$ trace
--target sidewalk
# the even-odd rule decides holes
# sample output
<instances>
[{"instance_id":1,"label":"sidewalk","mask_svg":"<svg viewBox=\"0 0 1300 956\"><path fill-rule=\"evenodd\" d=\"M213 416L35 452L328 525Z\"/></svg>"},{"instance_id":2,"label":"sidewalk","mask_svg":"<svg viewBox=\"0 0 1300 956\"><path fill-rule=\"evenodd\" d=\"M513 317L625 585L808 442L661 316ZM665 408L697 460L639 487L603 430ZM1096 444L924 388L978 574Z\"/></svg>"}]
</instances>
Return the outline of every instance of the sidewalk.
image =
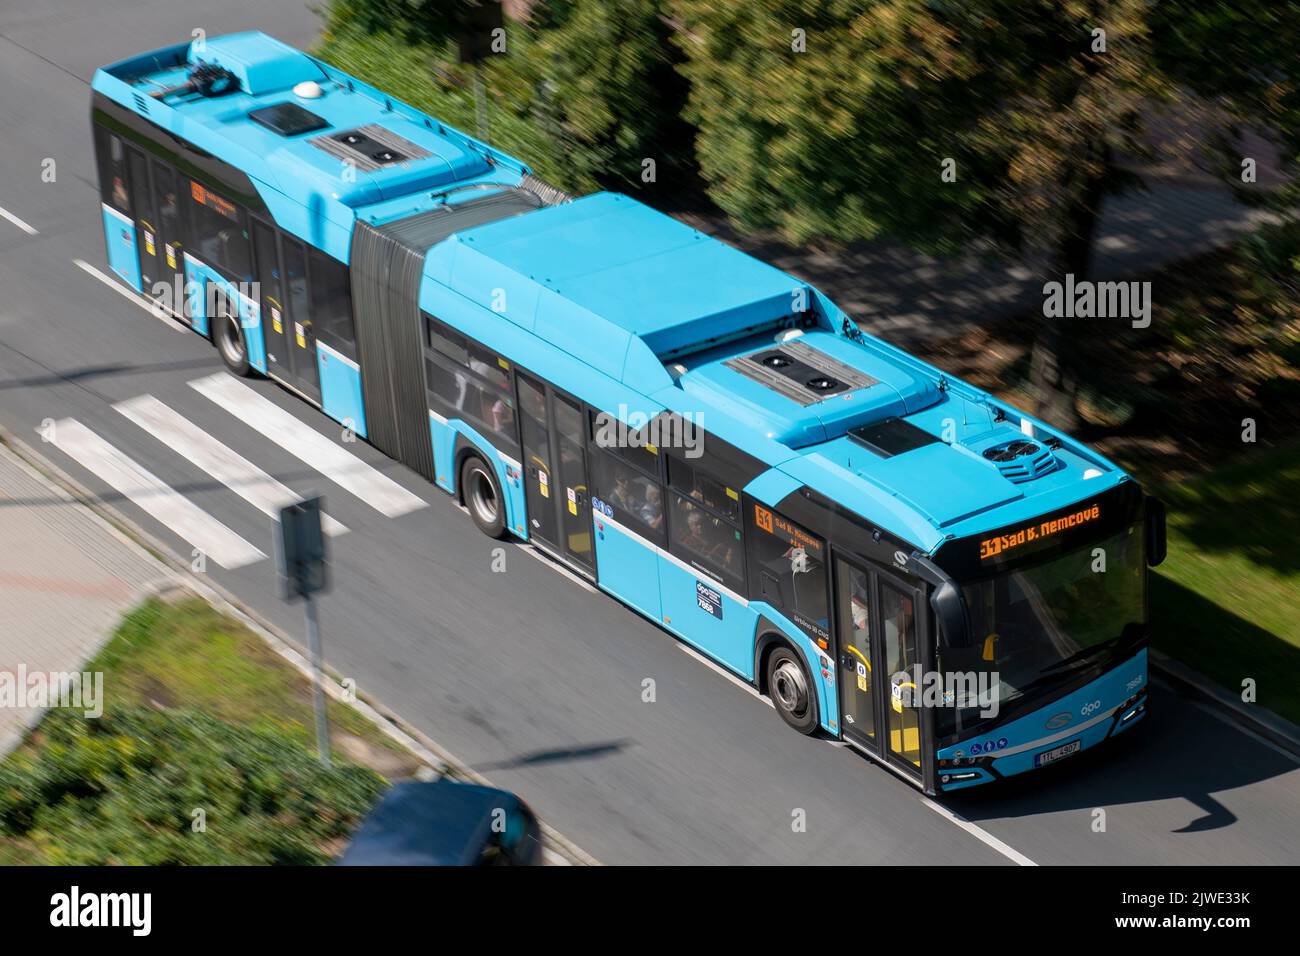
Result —
<instances>
[{"instance_id":1,"label":"sidewalk","mask_svg":"<svg viewBox=\"0 0 1300 956\"><path fill-rule=\"evenodd\" d=\"M14 674L23 666L27 674L78 671L106 641L122 616L147 594L177 578L89 510L29 467L8 448L0 444L0 673ZM39 708L4 707L0 707L0 757L12 750L43 714Z\"/></svg>"}]
</instances>

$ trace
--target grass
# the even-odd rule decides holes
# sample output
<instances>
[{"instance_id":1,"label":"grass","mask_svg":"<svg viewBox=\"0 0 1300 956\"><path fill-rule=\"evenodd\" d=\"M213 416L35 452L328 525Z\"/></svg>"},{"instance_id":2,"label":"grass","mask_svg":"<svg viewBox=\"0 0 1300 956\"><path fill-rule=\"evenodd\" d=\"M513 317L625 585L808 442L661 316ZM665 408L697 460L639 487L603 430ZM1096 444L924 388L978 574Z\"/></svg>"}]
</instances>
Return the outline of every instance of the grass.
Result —
<instances>
[{"instance_id":1,"label":"grass","mask_svg":"<svg viewBox=\"0 0 1300 956\"><path fill-rule=\"evenodd\" d=\"M338 853L352 827L385 786L385 777L409 776L419 766L415 758L352 708L330 700L328 704L334 768L326 771L316 762L311 686L305 678L246 627L196 598L171 603L152 598L125 617L105 648L82 670L103 672L103 717L91 721L75 710L51 710L17 750L0 764L0 864L321 863ZM194 806L207 808L214 823L203 840L191 831Z\"/></svg>"},{"instance_id":2,"label":"grass","mask_svg":"<svg viewBox=\"0 0 1300 956\"><path fill-rule=\"evenodd\" d=\"M1194 480L1166 487L1161 494L1169 509L1169 555L1152 580L1153 645L1239 694L1246 678L1256 681L1258 704L1300 724L1300 443L1248 457Z\"/></svg>"},{"instance_id":3,"label":"grass","mask_svg":"<svg viewBox=\"0 0 1300 956\"><path fill-rule=\"evenodd\" d=\"M151 599L124 618L112 639L85 669L105 672L106 715L116 707L154 706L191 708L239 726L282 733L314 750L315 738L311 688L306 679L245 626L196 598L170 604ZM390 769L394 761L414 764L410 755L354 709L330 699L326 706L335 754L341 758L367 752L366 762ZM349 754L339 754L340 740L346 743Z\"/></svg>"}]
</instances>

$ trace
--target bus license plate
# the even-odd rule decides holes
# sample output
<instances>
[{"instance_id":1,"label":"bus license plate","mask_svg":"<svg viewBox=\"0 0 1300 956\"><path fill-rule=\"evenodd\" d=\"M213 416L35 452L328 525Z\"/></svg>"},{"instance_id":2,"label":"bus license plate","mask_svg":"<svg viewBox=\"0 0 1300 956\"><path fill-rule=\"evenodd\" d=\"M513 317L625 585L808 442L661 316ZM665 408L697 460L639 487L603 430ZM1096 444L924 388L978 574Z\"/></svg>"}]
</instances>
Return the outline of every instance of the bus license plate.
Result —
<instances>
[{"instance_id":1,"label":"bus license plate","mask_svg":"<svg viewBox=\"0 0 1300 956\"><path fill-rule=\"evenodd\" d=\"M1038 754L1035 759L1035 766L1042 766L1078 752L1081 748L1081 740L1074 740L1053 749Z\"/></svg>"}]
</instances>

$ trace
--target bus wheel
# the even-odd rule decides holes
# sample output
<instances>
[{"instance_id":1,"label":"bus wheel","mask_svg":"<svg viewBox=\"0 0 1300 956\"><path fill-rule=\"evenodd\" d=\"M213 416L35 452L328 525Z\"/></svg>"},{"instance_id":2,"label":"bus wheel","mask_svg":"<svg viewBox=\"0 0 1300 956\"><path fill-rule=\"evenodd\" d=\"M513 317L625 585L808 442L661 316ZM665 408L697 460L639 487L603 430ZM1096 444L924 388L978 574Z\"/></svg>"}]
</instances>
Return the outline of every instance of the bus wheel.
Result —
<instances>
[{"instance_id":1,"label":"bus wheel","mask_svg":"<svg viewBox=\"0 0 1300 956\"><path fill-rule=\"evenodd\" d=\"M773 650L769 656L767 667L767 687L772 701L778 713L785 722L800 733L811 734L818 725L817 709L813 689L806 670L796 652L783 645Z\"/></svg>"},{"instance_id":2,"label":"bus wheel","mask_svg":"<svg viewBox=\"0 0 1300 956\"><path fill-rule=\"evenodd\" d=\"M464 502L475 524L484 534L494 538L505 538L505 521L504 502L495 476L489 466L478 455L469 455L463 462L460 473L460 488Z\"/></svg>"},{"instance_id":3,"label":"bus wheel","mask_svg":"<svg viewBox=\"0 0 1300 956\"><path fill-rule=\"evenodd\" d=\"M215 334L217 347L223 362L230 371L239 376L246 377L252 372L248 358L246 345L238 317L227 314L218 319Z\"/></svg>"}]
</instances>

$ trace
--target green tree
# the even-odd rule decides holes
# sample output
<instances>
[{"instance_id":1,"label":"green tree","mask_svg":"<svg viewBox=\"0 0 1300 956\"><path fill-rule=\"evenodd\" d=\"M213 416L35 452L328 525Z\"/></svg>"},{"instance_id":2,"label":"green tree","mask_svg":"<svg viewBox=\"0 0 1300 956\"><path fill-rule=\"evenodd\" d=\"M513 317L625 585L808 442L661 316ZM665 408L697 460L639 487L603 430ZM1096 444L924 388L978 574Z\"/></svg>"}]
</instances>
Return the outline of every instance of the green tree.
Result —
<instances>
[{"instance_id":1,"label":"green tree","mask_svg":"<svg viewBox=\"0 0 1300 956\"><path fill-rule=\"evenodd\" d=\"M777 228L796 240L821 234L845 240L892 237L938 253L982 248L1042 263L1046 276L1086 278L1102 197L1136 184L1117 162L1119 155L1139 153L1143 107L1174 95L1153 54L1146 0L970 0L881 0L869 4L847 0L741 0L724 6L708 0L675 0L691 86L689 114L698 127L699 161L712 198L745 227ZM1040 413L1067 428L1075 424L1077 331L1046 319L1031 360Z\"/></svg>"}]
</instances>

